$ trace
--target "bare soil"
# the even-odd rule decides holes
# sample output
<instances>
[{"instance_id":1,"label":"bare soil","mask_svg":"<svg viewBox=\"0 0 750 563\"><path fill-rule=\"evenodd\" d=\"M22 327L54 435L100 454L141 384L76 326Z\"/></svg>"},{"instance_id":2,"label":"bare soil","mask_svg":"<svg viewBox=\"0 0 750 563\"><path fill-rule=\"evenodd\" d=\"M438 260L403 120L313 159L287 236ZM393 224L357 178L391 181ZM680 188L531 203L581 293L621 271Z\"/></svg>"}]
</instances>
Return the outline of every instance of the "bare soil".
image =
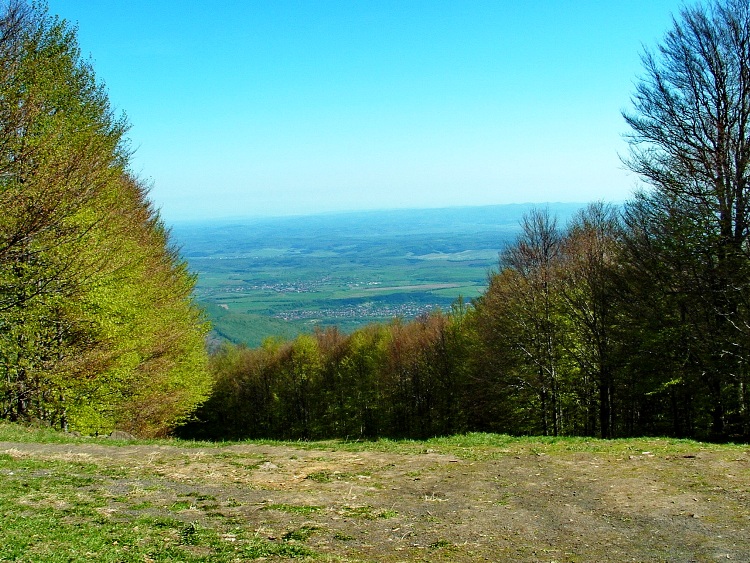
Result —
<instances>
[{"instance_id":1,"label":"bare soil","mask_svg":"<svg viewBox=\"0 0 750 563\"><path fill-rule=\"evenodd\" d=\"M623 454L622 448L596 452L566 451L521 447L459 456L426 449L419 453L342 450L332 443L330 449L252 444L200 447L96 443L49 444L0 442L0 451L17 457L90 463L102 469L96 487L107 489L108 504L99 510L111 518L127 518L134 502L143 500L141 509L175 516L174 503L183 502L175 517L215 529L232 542L232 530L240 526L270 540L293 537L324 558L358 561L750 561L750 453L747 448L699 448L672 452L667 448Z\"/></svg>"}]
</instances>

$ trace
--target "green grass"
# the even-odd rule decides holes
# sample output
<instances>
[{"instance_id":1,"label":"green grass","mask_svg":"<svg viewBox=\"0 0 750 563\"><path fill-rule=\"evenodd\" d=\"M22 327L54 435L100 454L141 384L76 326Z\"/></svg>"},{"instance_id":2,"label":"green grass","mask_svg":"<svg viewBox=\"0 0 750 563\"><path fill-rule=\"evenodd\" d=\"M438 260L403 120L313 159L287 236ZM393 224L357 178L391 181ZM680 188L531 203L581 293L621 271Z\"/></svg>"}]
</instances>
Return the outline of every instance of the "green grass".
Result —
<instances>
[{"instance_id":1,"label":"green grass","mask_svg":"<svg viewBox=\"0 0 750 563\"><path fill-rule=\"evenodd\" d=\"M542 454L571 453L600 453L630 455L648 451L656 455L684 455L707 449L728 449L747 450L747 444L716 444L684 439L651 437L613 439L609 440L587 437L562 437L516 436L476 432L466 434L432 438L425 440L396 439L356 440L284 441L260 439L250 441L254 444L285 445L310 450L327 451L365 451L407 454L427 454L432 453L450 455L464 459L488 459L521 453ZM46 428L30 428L19 425L0 421L0 441L32 443L99 443L118 446L142 444L178 446L182 448L220 448L228 445L245 443L242 441L224 441L218 442L169 439L153 439L122 442L98 437L79 437ZM251 461L244 457L237 457L233 453L217 453L218 456L231 460L236 457L234 465L252 469L262 463L262 454ZM312 480L338 479L342 477L331 473L318 475L314 473L307 477Z\"/></svg>"},{"instance_id":2,"label":"green grass","mask_svg":"<svg viewBox=\"0 0 750 563\"><path fill-rule=\"evenodd\" d=\"M324 508L320 506L302 505L278 504L268 504L263 507L264 510L274 510L294 514L307 515L321 511Z\"/></svg>"},{"instance_id":3,"label":"green grass","mask_svg":"<svg viewBox=\"0 0 750 563\"><path fill-rule=\"evenodd\" d=\"M453 549L457 547L453 543L445 539L441 539L429 545L429 549Z\"/></svg>"},{"instance_id":4,"label":"green grass","mask_svg":"<svg viewBox=\"0 0 750 563\"><path fill-rule=\"evenodd\" d=\"M79 440L76 436L69 434L65 434L55 430L45 427L37 428L24 426L0 421L0 441L30 443L70 443Z\"/></svg>"},{"instance_id":5,"label":"green grass","mask_svg":"<svg viewBox=\"0 0 750 563\"><path fill-rule=\"evenodd\" d=\"M614 439L608 440L583 437L516 437L505 435L478 433L437 438L423 441L399 440L379 440L363 444L341 444L336 447L346 451L375 451L408 455L420 454L424 455L435 454L444 455L467 461L484 461L516 456L570 456L578 454L589 454L626 459L631 456L650 455L665 457L693 456L702 452L733 452L741 453L747 451L747 444L718 444L682 439L651 437ZM306 447L323 448L324 444L312 443Z\"/></svg>"},{"instance_id":6,"label":"green grass","mask_svg":"<svg viewBox=\"0 0 750 563\"><path fill-rule=\"evenodd\" d=\"M305 525L297 529L292 530L284 534L281 538L285 541L294 541L299 542L308 540L319 528L315 526Z\"/></svg>"},{"instance_id":7,"label":"green grass","mask_svg":"<svg viewBox=\"0 0 750 563\"><path fill-rule=\"evenodd\" d=\"M385 519L394 518L399 515L396 511L387 509L377 510L371 506L367 505L362 506L345 506L341 512L345 517L359 518L368 520Z\"/></svg>"},{"instance_id":8,"label":"green grass","mask_svg":"<svg viewBox=\"0 0 750 563\"><path fill-rule=\"evenodd\" d=\"M219 521L207 526L179 519L177 513L191 507L194 501L211 499L206 495L176 502L168 508L175 513L175 518L149 515L153 505L147 502L136 502L113 514L103 509L126 500L126 498L113 498L105 492L109 480L102 468L94 464L33 460L7 452L0 454L0 561L43 562L47 563L148 561L227 562L273 556L292 558L312 557L315 553L308 548L257 538L249 530L235 530L234 541L230 543L220 537L219 530L226 526L226 522ZM29 432L1 424L4 440L10 435L21 435L29 441L34 437L48 443L52 436L46 431Z\"/></svg>"},{"instance_id":9,"label":"green grass","mask_svg":"<svg viewBox=\"0 0 750 563\"><path fill-rule=\"evenodd\" d=\"M587 437L565 437L517 436L475 432L467 434L433 438L425 440L387 439L347 441L341 440L306 441L291 441L253 440L255 444L286 445L308 450L357 452L365 451L413 455L441 454L467 460L487 460L516 455L549 455L583 453L617 455L627 456L649 452L655 455L688 455L704 450L729 450L746 451L747 444L715 444L683 439L652 437L613 439L609 440ZM312 475L307 477L314 480L325 479L325 475ZM332 479L334 474L326 476Z\"/></svg>"},{"instance_id":10,"label":"green grass","mask_svg":"<svg viewBox=\"0 0 750 563\"><path fill-rule=\"evenodd\" d=\"M240 552L240 556L250 559L258 559L270 557L280 557L292 559L303 558L314 558L316 555L314 551L306 547L297 544L281 543L281 544L260 539L255 539L247 544Z\"/></svg>"},{"instance_id":11,"label":"green grass","mask_svg":"<svg viewBox=\"0 0 750 563\"><path fill-rule=\"evenodd\" d=\"M76 561L120 561L150 558L159 562L177 558L187 561L197 560L179 546L179 522L170 520L158 522L138 518L131 522L117 522L109 519L96 510L106 504L104 493L95 486L96 466L82 464L45 461L33 461L6 455L0 461L0 515L0 535L4 539L0 544L0 560L44 561L49 563Z\"/></svg>"},{"instance_id":12,"label":"green grass","mask_svg":"<svg viewBox=\"0 0 750 563\"><path fill-rule=\"evenodd\" d=\"M305 479L320 483L327 483L331 482L334 478L332 473L328 471L323 471L319 472L315 472L307 475Z\"/></svg>"}]
</instances>

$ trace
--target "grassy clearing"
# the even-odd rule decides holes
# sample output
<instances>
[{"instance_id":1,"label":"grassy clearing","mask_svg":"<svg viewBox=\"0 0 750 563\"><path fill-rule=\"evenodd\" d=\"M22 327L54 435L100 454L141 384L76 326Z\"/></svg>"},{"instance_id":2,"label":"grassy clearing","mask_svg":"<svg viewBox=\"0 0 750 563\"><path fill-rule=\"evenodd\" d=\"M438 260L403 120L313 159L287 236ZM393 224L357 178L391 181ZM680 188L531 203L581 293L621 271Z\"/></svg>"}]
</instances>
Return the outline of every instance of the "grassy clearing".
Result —
<instances>
[{"instance_id":1,"label":"grassy clearing","mask_svg":"<svg viewBox=\"0 0 750 563\"><path fill-rule=\"evenodd\" d=\"M130 442L72 436L0 423L0 561L48 562L77 561L241 561L256 560L377 561L470 561L479 560L560 561L681 560L750 559L750 477L750 448L745 444L716 445L692 441L651 438L606 441L580 438L525 438L478 434L414 441L201 443L170 440Z\"/></svg>"},{"instance_id":2,"label":"grassy clearing","mask_svg":"<svg viewBox=\"0 0 750 563\"><path fill-rule=\"evenodd\" d=\"M159 515L154 503L140 500L147 491L134 489L119 497L113 497L109 491L118 476L95 464L31 460L20 453L5 453L0 455L0 537L0 561L78 562L91 561L109 562L140 561L228 562L274 556L307 559L316 554L310 548L285 541L275 542L260 537L253 531L236 525L220 514L202 524L185 518L185 512L199 513L203 502L214 497L197 495L193 498L174 502L167 509L174 517ZM40 433L42 439L50 437Z\"/></svg>"}]
</instances>

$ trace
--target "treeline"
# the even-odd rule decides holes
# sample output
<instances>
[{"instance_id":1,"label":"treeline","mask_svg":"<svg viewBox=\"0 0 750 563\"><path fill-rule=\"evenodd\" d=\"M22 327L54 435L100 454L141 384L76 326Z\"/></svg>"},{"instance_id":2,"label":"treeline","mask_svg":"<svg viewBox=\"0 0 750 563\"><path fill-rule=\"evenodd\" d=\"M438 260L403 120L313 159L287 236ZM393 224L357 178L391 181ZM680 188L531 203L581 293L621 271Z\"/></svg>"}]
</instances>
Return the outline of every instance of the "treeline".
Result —
<instances>
[{"instance_id":1,"label":"treeline","mask_svg":"<svg viewBox=\"0 0 750 563\"><path fill-rule=\"evenodd\" d=\"M198 411L198 421L179 429L179 435L206 438L298 438L406 436L427 436L460 432L470 428L472 415L464 399L469 386L462 358L466 351L462 326L463 314L436 313L409 323L395 321L388 325L371 325L348 336L332 328L301 336L291 342L268 341L257 350L228 344L211 358L211 367L216 378L213 395Z\"/></svg>"},{"instance_id":2,"label":"treeline","mask_svg":"<svg viewBox=\"0 0 750 563\"><path fill-rule=\"evenodd\" d=\"M386 325L372 325L346 336L332 327L286 342L270 340L257 350L227 344L210 359L216 379L213 396L198 410L198 419L178 431L184 436L207 438L323 438L426 437L469 431L482 431L523 434L604 436L663 435L709 439L749 439L747 339L727 329L725 342L719 338L715 306L698 297L707 291L690 278L678 294L664 263L648 248L638 225L654 211L653 203L643 197L621 208L598 203L587 207L562 231L544 208L526 215L518 241L502 253L499 272L491 275L486 293L469 305L459 301L448 314L438 311L409 322L398 320ZM731 345L745 349L732 358L721 358L722 350ZM695 270L680 265L672 274L691 277ZM707 363L717 357L710 374L706 372Z\"/></svg>"},{"instance_id":3,"label":"treeline","mask_svg":"<svg viewBox=\"0 0 750 563\"><path fill-rule=\"evenodd\" d=\"M346 336L332 327L285 342L270 340L257 350L227 344L210 359L215 381L213 396L198 410L197 420L178 430L182 436L205 438L269 438L290 439L402 437L420 438L471 431L523 434L602 436L664 435L718 440L750 438L748 356L750 340L730 322L699 278L709 274L682 260L674 265L655 252L654 243L665 236L662 225L643 232L643 222L658 211L655 202L643 196L622 208L596 203L582 210L564 230L544 208L526 215L518 241L502 253L499 271L491 275L486 293L468 305L459 300L449 313L437 311L408 322L396 320L386 325L372 325ZM732 307L733 314L750 322L750 308ZM749 291L747 280L743 280L743 295ZM731 357L723 352L732 346Z\"/></svg>"},{"instance_id":4,"label":"treeline","mask_svg":"<svg viewBox=\"0 0 750 563\"><path fill-rule=\"evenodd\" d=\"M624 207L592 204L563 229L543 208L525 216L518 241L501 253L498 271L491 275L487 291L469 306L459 303L451 313L435 313L416 320L369 327L346 337L331 328L287 343L269 343L257 350L228 346L211 358L216 390L183 434L206 437L350 438L384 436L421 437L472 430L552 435L625 436L652 434L720 440L750 440L750 24L749 0L724 0L709 5L684 8L656 52L643 54L644 72L633 96L633 112L623 115L631 128L629 166L647 185Z\"/></svg>"},{"instance_id":5,"label":"treeline","mask_svg":"<svg viewBox=\"0 0 750 563\"><path fill-rule=\"evenodd\" d=\"M205 321L191 300L193 282L159 218L147 199L147 186L129 170L128 123L111 109L104 86L98 82L89 63L81 58L74 28L49 14L41 4L12 0L0 4L0 419L33 422L86 433L105 433L117 428L142 435L163 435L186 417L209 392L211 384L204 347Z\"/></svg>"}]
</instances>

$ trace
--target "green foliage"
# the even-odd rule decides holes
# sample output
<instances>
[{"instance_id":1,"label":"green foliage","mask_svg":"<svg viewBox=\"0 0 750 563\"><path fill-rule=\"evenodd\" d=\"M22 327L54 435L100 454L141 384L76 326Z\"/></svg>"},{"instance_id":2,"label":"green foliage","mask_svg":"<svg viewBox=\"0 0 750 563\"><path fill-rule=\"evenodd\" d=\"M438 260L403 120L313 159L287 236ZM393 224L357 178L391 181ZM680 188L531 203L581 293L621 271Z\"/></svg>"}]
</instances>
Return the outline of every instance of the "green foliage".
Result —
<instances>
[{"instance_id":1,"label":"green foliage","mask_svg":"<svg viewBox=\"0 0 750 563\"><path fill-rule=\"evenodd\" d=\"M451 316L438 312L406 324L399 321L386 325L372 325L346 336L334 329L318 330L312 335L303 335L286 344L269 341L256 350L226 345L212 357L211 366L215 375L214 394L197 412L197 420L179 430L179 435L206 438L368 438L380 436L428 436L453 433L467 429L468 345L460 327L468 324L466 314Z\"/></svg>"},{"instance_id":2,"label":"green foliage","mask_svg":"<svg viewBox=\"0 0 750 563\"><path fill-rule=\"evenodd\" d=\"M147 187L128 171L127 123L111 111L106 93L87 62L81 60L74 30L65 22L49 16L43 7L12 0L0 15L0 62L5 70L0 80L0 146L0 292L0 418L30 420L89 433L108 432L116 427L144 435L161 435L187 417L196 404L206 397L210 384L203 347L204 321L190 300L194 281L168 240L168 234L146 198Z\"/></svg>"},{"instance_id":3,"label":"green foliage","mask_svg":"<svg viewBox=\"0 0 750 563\"><path fill-rule=\"evenodd\" d=\"M668 416L650 416L649 425L661 429L666 421L673 433L725 439L729 436L750 436L750 407L747 390L750 361L750 259L750 186L747 181L750 162L749 112L750 94L747 77L750 72L750 4L745 0L717 0L708 4L684 8L660 44L658 55L647 51L643 57L645 77L637 83L633 100L634 110L624 116L631 128L629 166L649 185L627 209L626 261L631 293L640 298L649 284L653 313L636 304L637 315L631 315L633 326L664 354L665 365L652 366L646 385L660 410L667 410ZM663 381L681 380L681 384L663 387ZM650 363L640 356L638 363L646 366Z\"/></svg>"}]
</instances>

